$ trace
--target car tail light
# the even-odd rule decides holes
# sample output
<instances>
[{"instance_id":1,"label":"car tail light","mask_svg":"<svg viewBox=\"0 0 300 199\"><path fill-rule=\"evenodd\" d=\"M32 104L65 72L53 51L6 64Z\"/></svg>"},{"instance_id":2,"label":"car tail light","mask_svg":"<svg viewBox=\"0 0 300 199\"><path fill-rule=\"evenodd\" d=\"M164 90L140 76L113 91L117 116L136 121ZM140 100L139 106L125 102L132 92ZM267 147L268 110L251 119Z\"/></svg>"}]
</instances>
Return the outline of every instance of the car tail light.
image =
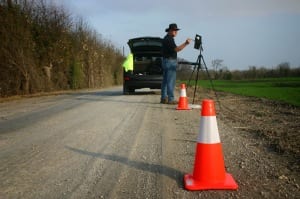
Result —
<instances>
[{"instance_id":1,"label":"car tail light","mask_svg":"<svg viewBox=\"0 0 300 199\"><path fill-rule=\"evenodd\" d=\"M128 77L124 77L125 82L126 81L129 81L131 79Z\"/></svg>"}]
</instances>

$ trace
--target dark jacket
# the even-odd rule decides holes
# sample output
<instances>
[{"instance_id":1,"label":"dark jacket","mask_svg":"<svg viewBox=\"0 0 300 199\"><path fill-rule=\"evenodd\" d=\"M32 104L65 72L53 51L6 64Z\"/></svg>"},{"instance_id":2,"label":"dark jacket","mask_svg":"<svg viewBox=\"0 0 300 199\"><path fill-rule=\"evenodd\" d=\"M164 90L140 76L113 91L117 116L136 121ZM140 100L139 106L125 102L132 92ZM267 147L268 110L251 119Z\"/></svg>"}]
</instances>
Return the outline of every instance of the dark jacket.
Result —
<instances>
[{"instance_id":1,"label":"dark jacket","mask_svg":"<svg viewBox=\"0 0 300 199\"><path fill-rule=\"evenodd\" d=\"M177 52L175 50L176 46L177 47L175 43L174 38L168 34L164 37L164 38L162 42L162 54L164 58L168 58L175 59L177 58Z\"/></svg>"}]
</instances>

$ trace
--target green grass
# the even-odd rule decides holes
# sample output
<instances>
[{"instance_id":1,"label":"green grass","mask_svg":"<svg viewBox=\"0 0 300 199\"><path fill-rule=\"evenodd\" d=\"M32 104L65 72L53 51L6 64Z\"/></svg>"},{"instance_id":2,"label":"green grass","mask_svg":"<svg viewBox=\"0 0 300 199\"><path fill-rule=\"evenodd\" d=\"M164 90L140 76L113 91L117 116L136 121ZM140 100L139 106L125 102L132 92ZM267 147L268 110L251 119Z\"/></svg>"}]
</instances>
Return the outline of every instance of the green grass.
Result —
<instances>
[{"instance_id":1,"label":"green grass","mask_svg":"<svg viewBox=\"0 0 300 199\"><path fill-rule=\"evenodd\" d=\"M238 81L228 80L213 80L213 83L215 90L220 91L228 92L241 95L248 96L252 96L256 97L269 99L277 101L285 102L293 105L300 106L300 76L295 78L274 78L251 80L242 80ZM211 84L209 80L198 80L198 85L205 88L211 88Z\"/></svg>"}]
</instances>

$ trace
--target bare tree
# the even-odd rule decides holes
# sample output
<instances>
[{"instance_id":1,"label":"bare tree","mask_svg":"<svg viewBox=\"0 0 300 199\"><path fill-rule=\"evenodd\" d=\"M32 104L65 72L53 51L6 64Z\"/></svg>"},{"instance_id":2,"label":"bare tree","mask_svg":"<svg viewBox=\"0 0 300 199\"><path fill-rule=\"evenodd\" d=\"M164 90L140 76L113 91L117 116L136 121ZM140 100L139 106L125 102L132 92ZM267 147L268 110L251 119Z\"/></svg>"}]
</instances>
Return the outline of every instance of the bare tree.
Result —
<instances>
[{"instance_id":1,"label":"bare tree","mask_svg":"<svg viewBox=\"0 0 300 199\"><path fill-rule=\"evenodd\" d=\"M214 71L214 79L218 79L219 78L219 74L221 69L223 66L223 60L219 59L216 59L212 60L212 67Z\"/></svg>"},{"instance_id":2,"label":"bare tree","mask_svg":"<svg viewBox=\"0 0 300 199\"><path fill-rule=\"evenodd\" d=\"M285 62L281 63L277 66L280 78L281 77L287 77L289 75L290 71L290 63L288 62Z\"/></svg>"}]
</instances>

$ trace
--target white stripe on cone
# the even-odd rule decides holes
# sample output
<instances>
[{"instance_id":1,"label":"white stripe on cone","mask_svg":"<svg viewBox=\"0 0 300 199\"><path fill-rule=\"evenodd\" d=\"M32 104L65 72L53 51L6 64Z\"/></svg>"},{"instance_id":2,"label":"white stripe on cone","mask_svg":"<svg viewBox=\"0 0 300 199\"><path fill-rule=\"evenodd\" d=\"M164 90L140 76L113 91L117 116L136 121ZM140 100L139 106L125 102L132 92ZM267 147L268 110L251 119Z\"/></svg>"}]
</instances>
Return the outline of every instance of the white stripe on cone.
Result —
<instances>
[{"instance_id":1,"label":"white stripe on cone","mask_svg":"<svg viewBox=\"0 0 300 199\"><path fill-rule=\"evenodd\" d=\"M186 89L181 89L180 96L182 97L186 97Z\"/></svg>"},{"instance_id":2,"label":"white stripe on cone","mask_svg":"<svg viewBox=\"0 0 300 199\"><path fill-rule=\"evenodd\" d=\"M211 144L220 143L220 139L218 129L216 118L216 116L201 116L200 123L200 128L198 137L197 142L200 143L207 144Z\"/></svg>"}]
</instances>

